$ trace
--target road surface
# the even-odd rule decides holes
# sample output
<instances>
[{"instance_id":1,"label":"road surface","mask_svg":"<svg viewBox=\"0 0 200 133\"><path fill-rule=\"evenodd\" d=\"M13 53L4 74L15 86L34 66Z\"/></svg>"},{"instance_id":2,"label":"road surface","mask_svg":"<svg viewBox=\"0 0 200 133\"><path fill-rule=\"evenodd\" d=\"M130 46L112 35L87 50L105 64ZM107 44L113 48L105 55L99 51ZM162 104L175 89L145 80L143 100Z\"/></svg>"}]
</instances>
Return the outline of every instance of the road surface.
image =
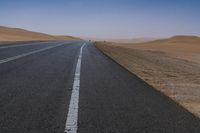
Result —
<instances>
[{"instance_id":1,"label":"road surface","mask_svg":"<svg viewBox=\"0 0 200 133\"><path fill-rule=\"evenodd\" d=\"M0 46L0 133L62 133L66 132L71 133L162 133L200 133L200 120L196 117L137 77L126 70L99 51L94 45L88 42L78 41L59 41L55 42L43 42L31 44L15 45L6 45Z\"/></svg>"}]
</instances>

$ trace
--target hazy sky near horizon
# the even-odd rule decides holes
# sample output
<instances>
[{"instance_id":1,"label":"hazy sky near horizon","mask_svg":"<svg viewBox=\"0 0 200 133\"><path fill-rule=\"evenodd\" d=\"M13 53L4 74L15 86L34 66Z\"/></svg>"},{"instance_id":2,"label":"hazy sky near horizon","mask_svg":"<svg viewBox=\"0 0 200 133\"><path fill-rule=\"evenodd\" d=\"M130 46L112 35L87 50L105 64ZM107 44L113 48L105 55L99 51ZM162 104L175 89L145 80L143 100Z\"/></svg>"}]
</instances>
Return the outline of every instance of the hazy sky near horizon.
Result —
<instances>
[{"instance_id":1,"label":"hazy sky near horizon","mask_svg":"<svg viewBox=\"0 0 200 133\"><path fill-rule=\"evenodd\" d=\"M15 27L52 34L57 34L70 35L84 37L107 38L127 38L150 37L166 37L176 35L200 35L200 0L0 0L0 26L6 26Z\"/></svg>"}]
</instances>

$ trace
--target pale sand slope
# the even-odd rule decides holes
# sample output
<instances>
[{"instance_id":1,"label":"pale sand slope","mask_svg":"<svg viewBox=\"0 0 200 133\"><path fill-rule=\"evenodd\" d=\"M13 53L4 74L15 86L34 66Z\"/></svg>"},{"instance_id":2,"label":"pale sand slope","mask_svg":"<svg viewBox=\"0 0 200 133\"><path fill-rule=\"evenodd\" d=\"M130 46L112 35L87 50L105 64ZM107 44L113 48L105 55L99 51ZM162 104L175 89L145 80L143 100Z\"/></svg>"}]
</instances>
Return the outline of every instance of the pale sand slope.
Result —
<instances>
[{"instance_id":1,"label":"pale sand slope","mask_svg":"<svg viewBox=\"0 0 200 133\"><path fill-rule=\"evenodd\" d=\"M115 60L120 64L160 91L164 93L179 103L187 109L193 113L200 117L200 63L199 59L200 55L200 43L198 43L200 39L197 37L187 37L179 36L169 39L156 41L147 43L127 45L123 44L97 42L96 46L100 49L106 54Z\"/></svg>"},{"instance_id":2,"label":"pale sand slope","mask_svg":"<svg viewBox=\"0 0 200 133\"><path fill-rule=\"evenodd\" d=\"M81 38L78 38L70 36L55 36L42 33L29 31L23 29L15 28L11 28L0 26L0 40L1 42L16 41L27 41L44 40L76 40Z\"/></svg>"},{"instance_id":3,"label":"pale sand slope","mask_svg":"<svg viewBox=\"0 0 200 133\"><path fill-rule=\"evenodd\" d=\"M174 57L182 58L183 59L195 61L200 63L200 37L192 36L176 36L169 39L166 39L149 42L141 44L142 43L134 45L134 48L148 50L157 51L161 51L166 53ZM128 47L132 48L132 45L126 45L126 47Z\"/></svg>"},{"instance_id":4,"label":"pale sand slope","mask_svg":"<svg viewBox=\"0 0 200 133\"><path fill-rule=\"evenodd\" d=\"M112 39L108 40L109 42L122 43L142 43L150 41L157 40L156 38L134 38L132 39Z\"/></svg>"}]
</instances>

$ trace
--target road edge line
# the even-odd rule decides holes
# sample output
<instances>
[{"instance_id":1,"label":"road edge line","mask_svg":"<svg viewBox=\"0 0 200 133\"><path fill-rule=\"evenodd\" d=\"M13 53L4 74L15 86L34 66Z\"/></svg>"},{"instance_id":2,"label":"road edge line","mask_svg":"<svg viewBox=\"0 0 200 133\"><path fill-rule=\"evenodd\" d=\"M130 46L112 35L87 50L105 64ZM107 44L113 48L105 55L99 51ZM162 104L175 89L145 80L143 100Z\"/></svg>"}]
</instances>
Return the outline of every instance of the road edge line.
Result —
<instances>
[{"instance_id":1,"label":"road edge line","mask_svg":"<svg viewBox=\"0 0 200 133\"><path fill-rule=\"evenodd\" d=\"M24 57L37 53L50 49L61 46L66 44L67 43L63 43L53 46L48 47L40 49L26 53L15 56L0 60L0 64L6 63L10 61L11 61Z\"/></svg>"}]
</instances>

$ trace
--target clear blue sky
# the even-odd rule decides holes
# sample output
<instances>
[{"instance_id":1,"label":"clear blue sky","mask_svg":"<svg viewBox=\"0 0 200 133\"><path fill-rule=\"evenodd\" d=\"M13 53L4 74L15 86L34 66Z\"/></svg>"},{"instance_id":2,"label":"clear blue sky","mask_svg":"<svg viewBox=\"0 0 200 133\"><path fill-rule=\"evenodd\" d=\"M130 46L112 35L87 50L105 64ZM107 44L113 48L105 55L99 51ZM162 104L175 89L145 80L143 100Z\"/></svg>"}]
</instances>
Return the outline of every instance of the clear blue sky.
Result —
<instances>
[{"instance_id":1,"label":"clear blue sky","mask_svg":"<svg viewBox=\"0 0 200 133\"><path fill-rule=\"evenodd\" d=\"M185 34L200 35L200 0L0 0L0 25L23 28L31 30L53 34L62 34L86 37L111 38L126 38L149 37L166 37L181 34Z\"/></svg>"}]
</instances>

